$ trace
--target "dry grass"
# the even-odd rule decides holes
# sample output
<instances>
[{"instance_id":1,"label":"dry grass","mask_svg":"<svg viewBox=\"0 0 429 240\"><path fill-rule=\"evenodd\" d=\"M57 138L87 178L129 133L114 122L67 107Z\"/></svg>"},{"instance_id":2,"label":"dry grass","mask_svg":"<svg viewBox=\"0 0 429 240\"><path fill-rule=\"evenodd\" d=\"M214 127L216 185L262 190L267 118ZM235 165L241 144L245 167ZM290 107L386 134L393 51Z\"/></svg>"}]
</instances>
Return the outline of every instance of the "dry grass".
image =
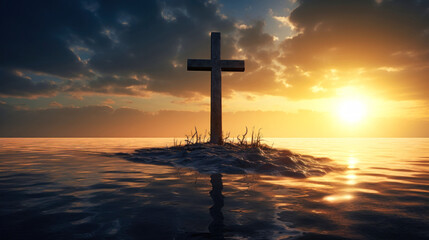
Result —
<instances>
[{"instance_id":1,"label":"dry grass","mask_svg":"<svg viewBox=\"0 0 429 240\"><path fill-rule=\"evenodd\" d=\"M261 129L259 129L256 132L254 126L250 134L247 126L244 134L240 134L235 138L231 138L229 131L223 139L223 144L230 144L244 148L272 148L267 145L263 143L262 135L261 133ZM177 139L174 139L173 147L188 146L198 144L210 144L210 139L209 137L210 133L205 130L203 134L199 132L195 126L194 131L191 131L190 135L185 135L184 145L182 145L182 141L178 141Z\"/></svg>"},{"instance_id":2,"label":"dry grass","mask_svg":"<svg viewBox=\"0 0 429 240\"><path fill-rule=\"evenodd\" d=\"M245 147L252 148L257 148L262 146L262 138L261 129L260 129L256 132L254 127L250 135L250 140L249 142L247 136L248 132L248 128L246 126L246 130L245 133L240 136L240 135L237 136L238 144Z\"/></svg>"},{"instance_id":3,"label":"dry grass","mask_svg":"<svg viewBox=\"0 0 429 240\"><path fill-rule=\"evenodd\" d=\"M190 135L185 135L186 139L185 140L186 145L198 144L205 143L206 143L207 133L207 129L204 134L198 133L198 132L197 128L195 126L195 132L192 132L192 130ZM208 142L208 139L207 140Z\"/></svg>"},{"instance_id":4,"label":"dry grass","mask_svg":"<svg viewBox=\"0 0 429 240\"><path fill-rule=\"evenodd\" d=\"M184 146L186 146L198 144L208 143L209 141L207 130L205 130L204 134L198 132L197 128L196 127L194 128L195 132L191 131L190 135L185 135ZM175 139L174 138L173 147L181 147L182 145L182 141L177 141L179 140Z\"/></svg>"}]
</instances>

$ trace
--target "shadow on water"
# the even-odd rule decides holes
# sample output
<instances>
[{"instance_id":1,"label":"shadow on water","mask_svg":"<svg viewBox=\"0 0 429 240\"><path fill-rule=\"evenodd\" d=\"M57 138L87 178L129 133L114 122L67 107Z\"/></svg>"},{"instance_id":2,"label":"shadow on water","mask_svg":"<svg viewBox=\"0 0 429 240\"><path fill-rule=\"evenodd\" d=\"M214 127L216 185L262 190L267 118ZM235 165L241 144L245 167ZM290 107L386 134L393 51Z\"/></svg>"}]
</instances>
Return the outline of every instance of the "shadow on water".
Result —
<instances>
[{"instance_id":1,"label":"shadow on water","mask_svg":"<svg viewBox=\"0 0 429 240\"><path fill-rule=\"evenodd\" d=\"M210 208L210 214L213 220L209 225L209 229L210 235L212 239L225 239L223 234L224 230L224 217L222 211L224 204L224 197L222 194L223 186L222 179L222 175L217 173L210 176L211 180L210 181L212 186L212 190L210 191L210 195L213 201L213 205Z\"/></svg>"},{"instance_id":2,"label":"shadow on water","mask_svg":"<svg viewBox=\"0 0 429 240\"><path fill-rule=\"evenodd\" d=\"M209 193L212 200L213 204L209 209L209 212L212 219L208 227L209 233L186 233L179 236L175 239L225 239L224 234L225 229L224 220L224 216L222 210L224 206L224 197L222 193L223 189L222 175L218 173L210 175L210 181L212 189Z\"/></svg>"}]
</instances>

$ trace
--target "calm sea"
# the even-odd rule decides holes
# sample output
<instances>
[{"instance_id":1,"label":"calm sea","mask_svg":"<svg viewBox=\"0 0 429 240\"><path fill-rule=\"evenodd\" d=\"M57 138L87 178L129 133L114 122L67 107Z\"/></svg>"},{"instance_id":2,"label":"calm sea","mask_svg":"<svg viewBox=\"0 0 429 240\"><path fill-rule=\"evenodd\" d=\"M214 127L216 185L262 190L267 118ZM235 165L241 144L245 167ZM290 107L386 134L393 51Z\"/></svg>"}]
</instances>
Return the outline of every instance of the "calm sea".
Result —
<instances>
[{"instance_id":1,"label":"calm sea","mask_svg":"<svg viewBox=\"0 0 429 240\"><path fill-rule=\"evenodd\" d=\"M339 164L345 165L347 170L318 177L299 179L258 175L223 175L221 179L186 169L137 163L109 156L105 153L130 152L138 148L172 145L173 139L125 138L109 139L105 138L87 139L74 138L54 139L10 139L2 138L0 142L0 239L209 239L288 239L429 239L429 139L291 139L265 139L278 148L286 148L299 153L331 158Z\"/></svg>"}]
</instances>

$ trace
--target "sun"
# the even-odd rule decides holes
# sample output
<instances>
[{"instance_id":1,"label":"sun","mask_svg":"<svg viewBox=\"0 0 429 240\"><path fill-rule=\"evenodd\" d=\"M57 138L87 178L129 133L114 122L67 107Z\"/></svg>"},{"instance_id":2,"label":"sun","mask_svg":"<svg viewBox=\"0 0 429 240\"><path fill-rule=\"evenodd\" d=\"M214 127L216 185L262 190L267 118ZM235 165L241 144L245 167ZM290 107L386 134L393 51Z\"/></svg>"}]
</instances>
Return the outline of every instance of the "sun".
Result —
<instances>
[{"instance_id":1,"label":"sun","mask_svg":"<svg viewBox=\"0 0 429 240\"><path fill-rule=\"evenodd\" d=\"M361 122L362 120L366 115L367 111L367 107L365 103L361 100L357 99L343 99L342 101L341 99L338 108L338 113L341 120L347 123L353 124L356 123Z\"/></svg>"}]
</instances>

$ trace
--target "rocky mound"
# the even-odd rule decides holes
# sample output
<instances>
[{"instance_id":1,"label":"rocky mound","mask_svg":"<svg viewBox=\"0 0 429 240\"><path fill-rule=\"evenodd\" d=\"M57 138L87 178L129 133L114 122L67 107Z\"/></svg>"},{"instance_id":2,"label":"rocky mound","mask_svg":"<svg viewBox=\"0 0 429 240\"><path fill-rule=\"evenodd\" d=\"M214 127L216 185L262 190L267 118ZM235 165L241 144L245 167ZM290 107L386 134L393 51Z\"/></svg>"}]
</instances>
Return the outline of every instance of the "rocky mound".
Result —
<instances>
[{"instance_id":1,"label":"rocky mound","mask_svg":"<svg viewBox=\"0 0 429 240\"><path fill-rule=\"evenodd\" d=\"M334 165L332 160L328 158L319 158L307 155L300 155L287 150L276 149L264 146L262 147L250 147L227 143L223 145L206 144L196 144L177 147L153 148L138 149L133 153L118 153L116 155L131 161L152 164L191 168L203 173L220 173L233 174L256 173L270 175L277 175L300 178L323 175L331 171L343 169L342 167Z\"/></svg>"}]
</instances>

